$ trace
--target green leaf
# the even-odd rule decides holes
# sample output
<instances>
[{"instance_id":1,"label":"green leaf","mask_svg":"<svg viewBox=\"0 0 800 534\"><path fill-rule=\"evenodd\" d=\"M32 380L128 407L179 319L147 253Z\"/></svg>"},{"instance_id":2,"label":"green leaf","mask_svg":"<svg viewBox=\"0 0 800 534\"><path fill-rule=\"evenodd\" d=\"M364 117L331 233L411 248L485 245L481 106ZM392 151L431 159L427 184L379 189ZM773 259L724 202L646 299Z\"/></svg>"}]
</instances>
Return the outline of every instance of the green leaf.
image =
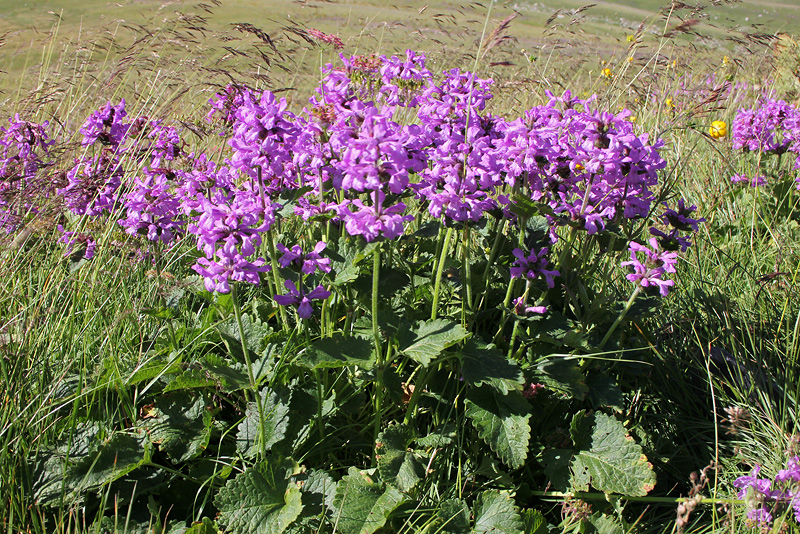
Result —
<instances>
[{"instance_id":1,"label":"green leaf","mask_svg":"<svg viewBox=\"0 0 800 534\"><path fill-rule=\"evenodd\" d=\"M150 445L143 432L138 434L114 433L110 439L103 441L95 451L84 457L68 470L66 483L73 491L73 496L77 496L90 489L98 488L115 481L132 472L149 460L150 452Z\"/></svg>"},{"instance_id":2,"label":"green leaf","mask_svg":"<svg viewBox=\"0 0 800 534\"><path fill-rule=\"evenodd\" d=\"M477 430L479 437L484 440L503 462L513 468L522 467L528 452L528 445L530 438L530 428L528 421L531 415L529 411L529 404L519 391L512 391L507 395L501 395L491 388L485 386L468 391L466 403L466 416L470 419Z\"/></svg>"},{"instance_id":3,"label":"green leaf","mask_svg":"<svg viewBox=\"0 0 800 534\"><path fill-rule=\"evenodd\" d=\"M225 527L225 531L234 534L281 534L297 519L303 508L300 489L296 483L287 482L286 471L282 465L273 465L265 460L258 467L239 474L220 489L214 501L219 511L219 521Z\"/></svg>"},{"instance_id":4,"label":"green leaf","mask_svg":"<svg viewBox=\"0 0 800 534\"><path fill-rule=\"evenodd\" d=\"M394 485L404 492L410 491L425 475L425 467L422 456L408 448L415 438L415 433L408 425L389 425L378 437L376 448L376 454L379 472L383 480Z\"/></svg>"},{"instance_id":5,"label":"green leaf","mask_svg":"<svg viewBox=\"0 0 800 534\"><path fill-rule=\"evenodd\" d=\"M372 342L363 338L339 335L315 341L298 356L296 363L302 367L310 369L331 368L339 368L354 365L367 369L373 367L375 362Z\"/></svg>"},{"instance_id":6,"label":"green leaf","mask_svg":"<svg viewBox=\"0 0 800 534\"><path fill-rule=\"evenodd\" d=\"M337 487L334 503L336 513L333 519L339 533L344 534L371 534L383 526L391 513L402 501L403 497L399 490L393 486L375 482L371 478L354 467L350 467L347 475L342 478Z\"/></svg>"},{"instance_id":7,"label":"green leaf","mask_svg":"<svg viewBox=\"0 0 800 534\"><path fill-rule=\"evenodd\" d=\"M149 381L159 376L170 373L176 373L181 371L180 365L176 363L171 363L167 361L156 359L148 362L141 366L136 368L132 374L124 381L127 386L132 386L145 381Z\"/></svg>"},{"instance_id":8,"label":"green leaf","mask_svg":"<svg viewBox=\"0 0 800 534\"><path fill-rule=\"evenodd\" d=\"M304 516L318 516L325 512L327 512L333 508L337 484L329 474L323 470L317 470L313 469L297 478L302 482L301 490L303 495L304 507Z\"/></svg>"},{"instance_id":9,"label":"green leaf","mask_svg":"<svg viewBox=\"0 0 800 534\"><path fill-rule=\"evenodd\" d=\"M262 449L260 439L264 440L263 449L268 450L285 437L289 422L291 394L289 390L272 391L267 388L263 388L260 393L261 413L255 401L248 403L244 420L238 426L238 431L236 441L236 449L246 457L253 457ZM259 436L259 427L261 427L263 435ZM261 414L264 420L259 424Z\"/></svg>"},{"instance_id":10,"label":"green leaf","mask_svg":"<svg viewBox=\"0 0 800 534\"><path fill-rule=\"evenodd\" d=\"M249 352L253 354L261 354L268 341L274 336L271 329L268 325L250 317L250 315L245 313L241 317L245 343ZM242 362L245 359L242 351L242 337L235 316L231 316L218 326L218 330L223 340L231 353Z\"/></svg>"},{"instance_id":11,"label":"green leaf","mask_svg":"<svg viewBox=\"0 0 800 534\"><path fill-rule=\"evenodd\" d=\"M624 405L623 393L613 379L604 373L592 373L587 377L586 384L589 390L589 397L592 403L596 407L609 407L618 412L622 412Z\"/></svg>"},{"instance_id":12,"label":"green leaf","mask_svg":"<svg viewBox=\"0 0 800 534\"><path fill-rule=\"evenodd\" d=\"M428 366L443 350L466 338L468 334L464 328L458 323L444 319L437 319L418 323L412 328L401 331L398 336L399 346L400 351L424 366Z\"/></svg>"},{"instance_id":13,"label":"green leaf","mask_svg":"<svg viewBox=\"0 0 800 534\"><path fill-rule=\"evenodd\" d=\"M521 513L520 513L525 534L548 534L548 524L545 517L539 510L531 509L521 510Z\"/></svg>"},{"instance_id":14,"label":"green leaf","mask_svg":"<svg viewBox=\"0 0 800 534\"><path fill-rule=\"evenodd\" d=\"M556 491L565 491L569 488L571 477L570 467L574 454L573 449L546 449L542 455L542 460L545 465L544 472L548 479L550 487Z\"/></svg>"},{"instance_id":15,"label":"green leaf","mask_svg":"<svg viewBox=\"0 0 800 534\"><path fill-rule=\"evenodd\" d=\"M444 534L468 534L470 531L470 510L466 503L460 499L454 498L441 502L436 512L437 528L436 532Z\"/></svg>"},{"instance_id":16,"label":"green leaf","mask_svg":"<svg viewBox=\"0 0 800 534\"><path fill-rule=\"evenodd\" d=\"M573 474L573 489L586 491L588 487L586 482L590 480L593 487L606 493L617 493L628 496L643 496L653 489L656 479L652 466L644 455L641 448L627 433L623 425L613 417L598 412L593 416L595 424L591 436L590 449L581 450L576 454L571 466Z\"/></svg>"},{"instance_id":17,"label":"green leaf","mask_svg":"<svg viewBox=\"0 0 800 534\"><path fill-rule=\"evenodd\" d=\"M538 380L550 388L556 391L568 394L573 398L580 400L584 398L588 394L588 389L585 377L581 371L577 359L568 357L563 355L553 355L548 359L538 364L536 368L536 375Z\"/></svg>"},{"instance_id":18,"label":"green leaf","mask_svg":"<svg viewBox=\"0 0 800 534\"><path fill-rule=\"evenodd\" d=\"M213 354L209 354L204 359L203 364L203 368L213 375L216 384L221 388L223 392L230 393L250 387L249 378L244 365L238 362L234 362Z\"/></svg>"},{"instance_id":19,"label":"green leaf","mask_svg":"<svg viewBox=\"0 0 800 534\"><path fill-rule=\"evenodd\" d=\"M462 352L462 373L466 382L475 386L487 385L504 395L513 390L518 390L524 382L524 377L520 368L515 362L509 359L492 345L486 345L469 339Z\"/></svg>"},{"instance_id":20,"label":"green leaf","mask_svg":"<svg viewBox=\"0 0 800 534\"><path fill-rule=\"evenodd\" d=\"M176 376L163 388L163 393L190 389L207 388L211 388L216 386L216 382L205 374L201 369L190 369Z\"/></svg>"},{"instance_id":21,"label":"green leaf","mask_svg":"<svg viewBox=\"0 0 800 534\"><path fill-rule=\"evenodd\" d=\"M489 490L481 493L478 497L473 508L475 523L473 530L473 534L482 534L486 533L497 534L522 534L522 522L513 500L508 491Z\"/></svg>"},{"instance_id":22,"label":"green leaf","mask_svg":"<svg viewBox=\"0 0 800 534\"><path fill-rule=\"evenodd\" d=\"M589 520L591 524L595 527L597 534L617 534L621 532L625 532L626 530L617 518L603 514L594 514Z\"/></svg>"},{"instance_id":23,"label":"green leaf","mask_svg":"<svg viewBox=\"0 0 800 534\"><path fill-rule=\"evenodd\" d=\"M454 422L449 421L442 424L440 427L433 431L428 435L417 439L416 442L418 447L429 448L438 448L453 443L457 437L457 428Z\"/></svg>"},{"instance_id":24,"label":"green leaf","mask_svg":"<svg viewBox=\"0 0 800 534\"><path fill-rule=\"evenodd\" d=\"M146 420L144 427L148 430L152 442L158 445L176 463L185 462L200 455L208 445L211 433L212 415L206 408L205 400L199 396L193 400L187 394L167 397L158 397L155 403L155 409L152 413L153 417Z\"/></svg>"},{"instance_id":25,"label":"green leaf","mask_svg":"<svg viewBox=\"0 0 800 534\"><path fill-rule=\"evenodd\" d=\"M191 527L183 531L183 534L219 534L221 531L217 527L213 520L203 516L202 521L198 522L194 522Z\"/></svg>"},{"instance_id":26,"label":"green leaf","mask_svg":"<svg viewBox=\"0 0 800 534\"><path fill-rule=\"evenodd\" d=\"M539 204L522 194L514 194L512 197L512 201L509 207L510 211L525 218L529 218L539 213Z\"/></svg>"}]
</instances>

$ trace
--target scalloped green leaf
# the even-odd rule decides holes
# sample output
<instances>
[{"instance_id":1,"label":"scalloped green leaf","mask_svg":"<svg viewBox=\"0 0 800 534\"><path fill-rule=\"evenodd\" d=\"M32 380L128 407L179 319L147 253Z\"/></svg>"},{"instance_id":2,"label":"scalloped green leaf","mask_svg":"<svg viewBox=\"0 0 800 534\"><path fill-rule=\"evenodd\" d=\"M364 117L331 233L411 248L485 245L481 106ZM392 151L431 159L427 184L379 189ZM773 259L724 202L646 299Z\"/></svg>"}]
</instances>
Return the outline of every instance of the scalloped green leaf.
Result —
<instances>
[{"instance_id":1,"label":"scalloped green leaf","mask_svg":"<svg viewBox=\"0 0 800 534\"><path fill-rule=\"evenodd\" d=\"M260 354L268 342L277 335L272 333L271 327L246 313L241 315L242 327L245 343L249 352L255 354ZM242 337L235 317L231 316L226 320L218 325L218 330L229 351L241 361L245 360L242 350Z\"/></svg>"},{"instance_id":2,"label":"scalloped green leaf","mask_svg":"<svg viewBox=\"0 0 800 534\"><path fill-rule=\"evenodd\" d=\"M523 527L523 531L527 534L548 534L548 524L545 517L539 510L531 509L525 509L520 512Z\"/></svg>"},{"instance_id":3,"label":"scalloped green leaf","mask_svg":"<svg viewBox=\"0 0 800 534\"><path fill-rule=\"evenodd\" d=\"M295 362L296 364L309 369L338 368L354 365L367 369L372 368L375 363L373 351L373 344L370 340L358 337L348 336L335 336L315 341L300 354Z\"/></svg>"},{"instance_id":4,"label":"scalloped green leaf","mask_svg":"<svg viewBox=\"0 0 800 534\"><path fill-rule=\"evenodd\" d=\"M398 334L399 351L403 353L424 366L428 366L442 351L466 338L468 334L461 324L445 319L436 319L416 323L413 328L403 330Z\"/></svg>"},{"instance_id":5,"label":"scalloped green leaf","mask_svg":"<svg viewBox=\"0 0 800 534\"><path fill-rule=\"evenodd\" d=\"M264 442L263 448L267 450L284 438L289 424L289 418L291 394L289 390L272 391L267 388L262 388L260 395L263 418L260 425L260 416L258 408L255 402L248 403L244 420L239 424L236 440L236 449L246 457L252 457L262 449L258 439L263 438ZM262 429L263 435L259 435L259 425Z\"/></svg>"},{"instance_id":6,"label":"scalloped green leaf","mask_svg":"<svg viewBox=\"0 0 800 534\"><path fill-rule=\"evenodd\" d=\"M115 481L125 476L149 461L151 445L145 436L144 431L140 430L136 434L117 432L112 435L110 439L103 441L95 451L85 456L79 461L68 469L65 483L72 491L72 496L76 497L87 490L97 488Z\"/></svg>"},{"instance_id":7,"label":"scalloped green leaf","mask_svg":"<svg viewBox=\"0 0 800 534\"><path fill-rule=\"evenodd\" d=\"M537 380L556 391L568 394L572 397L580 400L585 398L589 390L586 384L586 379L580 368L578 361L575 359L566 357L562 355L553 355L552 357L538 364L535 369Z\"/></svg>"},{"instance_id":8,"label":"scalloped green leaf","mask_svg":"<svg viewBox=\"0 0 800 534\"><path fill-rule=\"evenodd\" d=\"M407 492L411 489L425 476L425 466L422 456L408 448L415 438L415 434L412 429L405 425L390 425L379 435L376 451L378 470L383 480L396 486L402 491Z\"/></svg>"},{"instance_id":9,"label":"scalloped green leaf","mask_svg":"<svg viewBox=\"0 0 800 534\"><path fill-rule=\"evenodd\" d=\"M200 455L208 445L211 433L212 417L210 412L206 408L206 401L200 396L192 400L188 395L178 395L167 397L160 397L156 400L152 418L148 418L143 426L149 432L152 442L156 444L176 463L185 462Z\"/></svg>"},{"instance_id":10,"label":"scalloped green leaf","mask_svg":"<svg viewBox=\"0 0 800 534\"><path fill-rule=\"evenodd\" d=\"M482 344L470 339L466 343L461 355L462 365L462 373L466 382L474 386L488 385L504 395L510 391L519 389L524 382L524 377L520 368L515 362L509 359L493 345Z\"/></svg>"},{"instance_id":11,"label":"scalloped green leaf","mask_svg":"<svg viewBox=\"0 0 800 534\"><path fill-rule=\"evenodd\" d=\"M490 490L481 493L474 504L473 511L475 518L473 533L478 534L490 533L495 534L522 534L523 524L517 508L508 491Z\"/></svg>"},{"instance_id":12,"label":"scalloped green leaf","mask_svg":"<svg viewBox=\"0 0 800 534\"><path fill-rule=\"evenodd\" d=\"M531 416L529 412L530 405L519 391L511 391L506 395L502 395L490 387L485 386L468 391L466 402L466 416L470 419L477 430L480 437L484 440L503 462L513 468L517 468L522 466L527 456L531 430L528 421Z\"/></svg>"},{"instance_id":13,"label":"scalloped green leaf","mask_svg":"<svg viewBox=\"0 0 800 534\"><path fill-rule=\"evenodd\" d=\"M590 448L579 451L575 456L571 465L573 475L572 484L574 490L588 490L589 483L598 490L607 493L616 493L628 496L643 496L653 489L656 479L652 466L648 461L641 448L627 433L625 427L613 417L599 412L593 415L594 425L591 435Z\"/></svg>"},{"instance_id":14,"label":"scalloped green leaf","mask_svg":"<svg viewBox=\"0 0 800 534\"><path fill-rule=\"evenodd\" d=\"M298 518L303 508L301 500L301 491L297 484L286 481L286 468L281 465L272 466L269 462L264 462L258 467L239 474L220 489L214 501L219 511L219 522L225 527L225 531L234 534L281 534Z\"/></svg>"},{"instance_id":15,"label":"scalloped green leaf","mask_svg":"<svg viewBox=\"0 0 800 534\"><path fill-rule=\"evenodd\" d=\"M470 531L470 510L466 503L461 499L453 498L441 502L436 511L437 528L436 532L444 534L468 534Z\"/></svg>"},{"instance_id":16,"label":"scalloped green leaf","mask_svg":"<svg viewBox=\"0 0 800 534\"><path fill-rule=\"evenodd\" d=\"M383 526L391 513L403 500L401 492L394 486L373 481L369 476L354 467L350 467L346 476L338 483L334 502L335 512L333 519L337 532L344 534L371 534Z\"/></svg>"}]
</instances>

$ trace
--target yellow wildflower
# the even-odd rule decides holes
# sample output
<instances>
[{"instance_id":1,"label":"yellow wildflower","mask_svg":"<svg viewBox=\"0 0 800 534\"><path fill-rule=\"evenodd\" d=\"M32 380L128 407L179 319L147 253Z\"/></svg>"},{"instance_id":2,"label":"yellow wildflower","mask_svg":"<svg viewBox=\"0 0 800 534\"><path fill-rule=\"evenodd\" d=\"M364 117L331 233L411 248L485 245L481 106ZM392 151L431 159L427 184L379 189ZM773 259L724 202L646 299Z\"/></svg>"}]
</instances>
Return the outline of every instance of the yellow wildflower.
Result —
<instances>
[{"instance_id":1,"label":"yellow wildflower","mask_svg":"<svg viewBox=\"0 0 800 534\"><path fill-rule=\"evenodd\" d=\"M626 39L628 43L629 42L633 42L635 40L635 36L633 35L628 35Z\"/></svg>"},{"instance_id":2,"label":"yellow wildflower","mask_svg":"<svg viewBox=\"0 0 800 534\"><path fill-rule=\"evenodd\" d=\"M709 129L709 134L713 139L717 139L724 138L727 134L727 124L723 121L713 121Z\"/></svg>"},{"instance_id":3,"label":"yellow wildflower","mask_svg":"<svg viewBox=\"0 0 800 534\"><path fill-rule=\"evenodd\" d=\"M609 79L613 77L613 74L610 68L606 67L607 68L602 69L601 74L607 78L609 78Z\"/></svg>"}]
</instances>

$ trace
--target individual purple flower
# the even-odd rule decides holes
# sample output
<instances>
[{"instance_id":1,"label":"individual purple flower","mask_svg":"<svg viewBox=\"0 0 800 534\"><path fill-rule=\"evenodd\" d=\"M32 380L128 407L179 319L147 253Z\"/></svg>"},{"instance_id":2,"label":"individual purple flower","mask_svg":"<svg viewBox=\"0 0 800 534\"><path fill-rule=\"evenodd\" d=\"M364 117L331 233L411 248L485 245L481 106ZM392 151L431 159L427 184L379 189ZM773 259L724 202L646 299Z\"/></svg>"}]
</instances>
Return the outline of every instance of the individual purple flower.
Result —
<instances>
[{"instance_id":1,"label":"individual purple flower","mask_svg":"<svg viewBox=\"0 0 800 534\"><path fill-rule=\"evenodd\" d=\"M347 232L351 235L362 235L369 243L381 237L388 239L393 239L403 234L405 221L413 220L413 216L403 214L406 208L406 204L399 202L386 208L382 204L386 195L379 190L370 195L373 205L367 205L359 199L345 201L339 205L338 210L339 217L344 221Z\"/></svg>"},{"instance_id":2,"label":"individual purple flower","mask_svg":"<svg viewBox=\"0 0 800 534\"><path fill-rule=\"evenodd\" d=\"M211 122L216 115L219 115L221 120L228 125L233 124L237 109L244 103L245 99L244 95L250 91L246 88L238 85L230 84L225 87L223 91L214 95L208 102L211 108L207 115L207 121Z\"/></svg>"},{"instance_id":3,"label":"individual purple flower","mask_svg":"<svg viewBox=\"0 0 800 534\"><path fill-rule=\"evenodd\" d=\"M772 497L772 492L770 491L771 481L768 479L757 477L761 470L761 466L757 464L748 475L741 476L734 480L733 485L736 488L740 490L736 497L740 499L745 499L750 488L759 496Z\"/></svg>"},{"instance_id":4,"label":"individual purple flower","mask_svg":"<svg viewBox=\"0 0 800 534\"><path fill-rule=\"evenodd\" d=\"M118 223L131 235L142 233L151 241L161 241L166 244L170 242L182 233L183 221L178 220L180 205L180 201L173 195L172 190L174 183L169 179L168 174L174 176L173 173L158 172L154 169L146 169L144 178L136 178L132 187L123 197L126 213L125 218L119 219Z\"/></svg>"},{"instance_id":5,"label":"individual purple flower","mask_svg":"<svg viewBox=\"0 0 800 534\"><path fill-rule=\"evenodd\" d=\"M115 210L118 200L118 190L122 182L123 173L121 163L110 151L103 151L100 155L76 161L74 165L66 174L67 185L55 191L62 196L67 207L73 214L95 216Z\"/></svg>"},{"instance_id":6,"label":"individual purple flower","mask_svg":"<svg viewBox=\"0 0 800 534\"><path fill-rule=\"evenodd\" d=\"M664 205L667 208L661 217L663 222L678 230L686 232L691 231L697 232L699 223L707 221L705 218L696 219L691 217L692 213L698 208L694 205L687 207L683 199L679 199L677 211L669 208L665 202Z\"/></svg>"},{"instance_id":7,"label":"individual purple flower","mask_svg":"<svg viewBox=\"0 0 800 534\"><path fill-rule=\"evenodd\" d=\"M238 249L234 240L228 240L218 251L215 257L211 258L201 257L191 268L204 277L204 283L207 290L213 292L226 293L230 292L230 281L243 281L258 285L260 281L259 273L269 272L270 266L265 264L264 258L258 258L251 263Z\"/></svg>"},{"instance_id":8,"label":"individual purple flower","mask_svg":"<svg viewBox=\"0 0 800 534\"><path fill-rule=\"evenodd\" d=\"M57 242L67 244L64 256L71 256L77 251L82 251L82 258L89 260L94 256L96 248L96 242L89 233L85 233L70 231L66 231L62 225L58 225L57 230L63 234Z\"/></svg>"},{"instance_id":9,"label":"individual purple flower","mask_svg":"<svg viewBox=\"0 0 800 534\"><path fill-rule=\"evenodd\" d=\"M747 513L747 518L755 524L759 528L769 527L772 523L773 519L772 515L767 507L760 507L749 510Z\"/></svg>"},{"instance_id":10,"label":"individual purple flower","mask_svg":"<svg viewBox=\"0 0 800 534\"><path fill-rule=\"evenodd\" d=\"M762 175L756 175L752 177L752 178L740 173L735 173L731 178L731 183L742 183L746 182L752 187L757 187L766 185L767 183L766 177Z\"/></svg>"},{"instance_id":11,"label":"individual purple flower","mask_svg":"<svg viewBox=\"0 0 800 534\"><path fill-rule=\"evenodd\" d=\"M554 278L561 274L557 271L545 269L549 262L546 256L549 251L547 247L544 247L538 251L533 250L526 256L522 249L516 248L511 252L516 258L514 265L510 269L510 273L513 278L523 277L531 280L540 275L544 277L548 287L552 289L555 285Z\"/></svg>"},{"instance_id":12,"label":"individual purple flower","mask_svg":"<svg viewBox=\"0 0 800 534\"><path fill-rule=\"evenodd\" d=\"M800 482L800 457L794 456L787 460L785 467L785 469L779 470L775 477L775 480L785 484L791 484Z\"/></svg>"},{"instance_id":13,"label":"individual purple flower","mask_svg":"<svg viewBox=\"0 0 800 534\"><path fill-rule=\"evenodd\" d=\"M282 267L286 268L293 265L305 274L311 274L317 270L326 273L331 272L330 259L321 257L320 254L326 247L326 243L320 240L311 252L305 255L299 245L295 245L290 249L279 242L276 247L282 254L278 261Z\"/></svg>"},{"instance_id":14,"label":"individual purple flower","mask_svg":"<svg viewBox=\"0 0 800 534\"><path fill-rule=\"evenodd\" d=\"M309 292L305 293L304 289L299 290L293 281L287 280L283 283L289 293L282 295L275 295L273 298L279 305L284 306L296 305L298 316L302 319L309 319L313 314L312 300L325 300L332 294L321 285Z\"/></svg>"},{"instance_id":15,"label":"individual purple flower","mask_svg":"<svg viewBox=\"0 0 800 534\"><path fill-rule=\"evenodd\" d=\"M82 142L84 146L90 145L98 141L104 145L117 146L121 144L128 132L130 125L123 120L127 114L125 110L125 100L123 99L115 106L109 101L99 110L92 113L83 124L79 131L84 136Z\"/></svg>"},{"instance_id":16,"label":"individual purple flower","mask_svg":"<svg viewBox=\"0 0 800 534\"><path fill-rule=\"evenodd\" d=\"M513 301L514 310L517 315L540 314L544 314L548 312L547 306L526 306L526 304L524 296L521 296Z\"/></svg>"},{"instance_id":17,"label":"individual purple flower","mask_svg":"<svg viewBox=\"0 0 800 534\"><path fill-rule=\"evenodd\" d=\"M49 139L46 131L49 125L47 121L41 124L21 120L17 113L13 118L9 118L10 127L0 127L0 179L7 179L13 177L19 177L30 180L45 163L40 156L48 154L48 149L55 141Z\"/></svg>"},{"instance_id":18,"label":"individual purple flower","mask_svg":"<svg viewBox=\"0 0 800 534\"><path fill-rule=\"evenodd\" d=\"M634 272L626 276L628 280L644 288L656 286L659 290L661 296L667 296L670 287L674 285L674 280L664 279L665 273L676 273L677 253L660 250L659 244L656 238L650 238L649 243L651 248L632 241L629 246L631 253L631 260L622 262L622 266L633 266ZM645 257L644 263L638 260L637 253L643 253Z\"/></svg>"}]
</instances>

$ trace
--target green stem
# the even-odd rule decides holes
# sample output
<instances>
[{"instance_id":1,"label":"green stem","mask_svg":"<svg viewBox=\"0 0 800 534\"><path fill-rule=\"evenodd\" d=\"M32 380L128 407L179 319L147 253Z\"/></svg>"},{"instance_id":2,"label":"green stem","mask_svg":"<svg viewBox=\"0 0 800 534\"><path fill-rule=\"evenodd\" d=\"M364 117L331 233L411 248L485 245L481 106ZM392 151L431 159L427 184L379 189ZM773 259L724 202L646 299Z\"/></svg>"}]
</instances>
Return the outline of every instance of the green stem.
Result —
<instances>
[{"instance_id":1,"label":"green stem","mask_svg":"<svg viewBox=\"0 0 800 534\"><path fill-rule=\"evenodd\" d=\"M489 282L488 280L492 264L499 248L500 240L505 228L506 221L505 218L501 224L495 224L493 229L495 236L487 261L483 276L481 285L484 289L480 302L478 303L477 310L481 309L489 291Z\"/></svg>"},{"instance_id":2,"label":"green stem","mask_svg":"<svg viewBox=\"0 0 800 534\"><path fill-rule=\"evenodd\" d=\"M465 225L463 242L462 247L462 264L464 269L465 275L464 283L466 291L465 292L465 300L462 298L462 324L465 328L467 327L466 314L468 308L471 314L473 312L472 305L473 303L471 281L472 281L471 270L468 251L469 246L469 226Z\"/></svg>"},{"instance_id":3,"label":"green stem","mask_svg":"<svg viewBox=\"0 0 800 534\"><path fill-rule=\"evenodd\" d=\"M572 493L553 491L531 491L530 494L544 499L554 499L575 498L583 500L608 500L608 495L601 492L576 492ZM656 503L677 504L694 499L690 497L663 497L631 496L613 495L627 501L635 502ZM745 504L744 500L728 498L720 498L702 497L700 502L706 504Z\"/></svg>"},{"instance_id":4,"label":"green stem","mask_svg":"<svg viewBox=\"0 0 800 534\"><path fill-rule=\"evenodd\" d=\"M281 287L277 259L277 253L273 231L267 232L269 239L269 245L270 257L271 271L273 275L273 280L275 287L276 295L281 293ZM282 324L282 328L285 330L288 326L286 312L283 306L278 306L278 308Z\"/></svg>"},{"instance_id":5,"label":"green stem","mask_svg":"<svg viewBox=\"0 0 800 534\"><path fill-rule=\"evenodd\" d=\"M380 331L378 319L378 309L379 281L381 262L381 246L375 248L373 263L372 298L372 321L374 342L376 358L376 374L374 404L375 408L373 442L377 442L381 427L383 403L384 383L384 362L381 347Z\"/></svg>"},{"instance_id":6,"label":"green stem","mask_svg":"<svg viewBox=\"0 0 800 534\"><path fill-rule=\"evenodd\" d=\"M515 318L514 324L511 337L509 344L508 358L511 359L514 353L514 346L519 327L520 322L518 318ZM528 279L524 293L522 297L520 308L524 309L526 305L529 292L532 282L530 279Z\"/></svg>"},{"instance_id":7,"label":"green stem","mask_svg":"<svg viewBox=\"0 0 800 534\"><path fill-rule=\"evenodd\" d=\"M447 228L448 229L438 262L435 279L434 293L431 314L431 320L437 319L438 306L440 294L442 275L444 267L446 256L450 247L450 243L454 234L454 227Z\"/></svg>"},{"instance_id":8,"label":"green stem","mask_svg":"<svg viewBox=\"0 0 800 534\"><path fill-rule=\"evenodd\" d=\"M259 417L259 424L258 439L262 449L262 455L266 456L265 442L263 438L264 416L261 400L253 373L253 368L248 351L241 313L241 307L239 302L236 284L231 284L231 293L235 317L239 331L240 341L245 361L248 378L253 395L254 395Z\"/></svg>"},{"instance_id":9,"label":"green stem","mask_svg":"<svg viewBox=\"0 0 800 534\"><path fill-rule=\"evenodd\" d=\"M425 369L420 381L419 379L416 384L410 400L409 401L404 419L404 424L408 425L416 418L417 406L422 392L435 371L436 366L432 365Z\"/></svg>"},{"instance_id":10,"label":"green stem","mask_svg":"<svg viewBox=\"0 0 800 534\"><path fill-rule=\"evenodd\" d=\"M625 307L618 316L600 343L598 347L602 348L610 338L615 330L619 325L626 315L632 306L634 301L639 294L642 290L642 286L637 286L626 303Z\"/></svg>"}]
</instances>

